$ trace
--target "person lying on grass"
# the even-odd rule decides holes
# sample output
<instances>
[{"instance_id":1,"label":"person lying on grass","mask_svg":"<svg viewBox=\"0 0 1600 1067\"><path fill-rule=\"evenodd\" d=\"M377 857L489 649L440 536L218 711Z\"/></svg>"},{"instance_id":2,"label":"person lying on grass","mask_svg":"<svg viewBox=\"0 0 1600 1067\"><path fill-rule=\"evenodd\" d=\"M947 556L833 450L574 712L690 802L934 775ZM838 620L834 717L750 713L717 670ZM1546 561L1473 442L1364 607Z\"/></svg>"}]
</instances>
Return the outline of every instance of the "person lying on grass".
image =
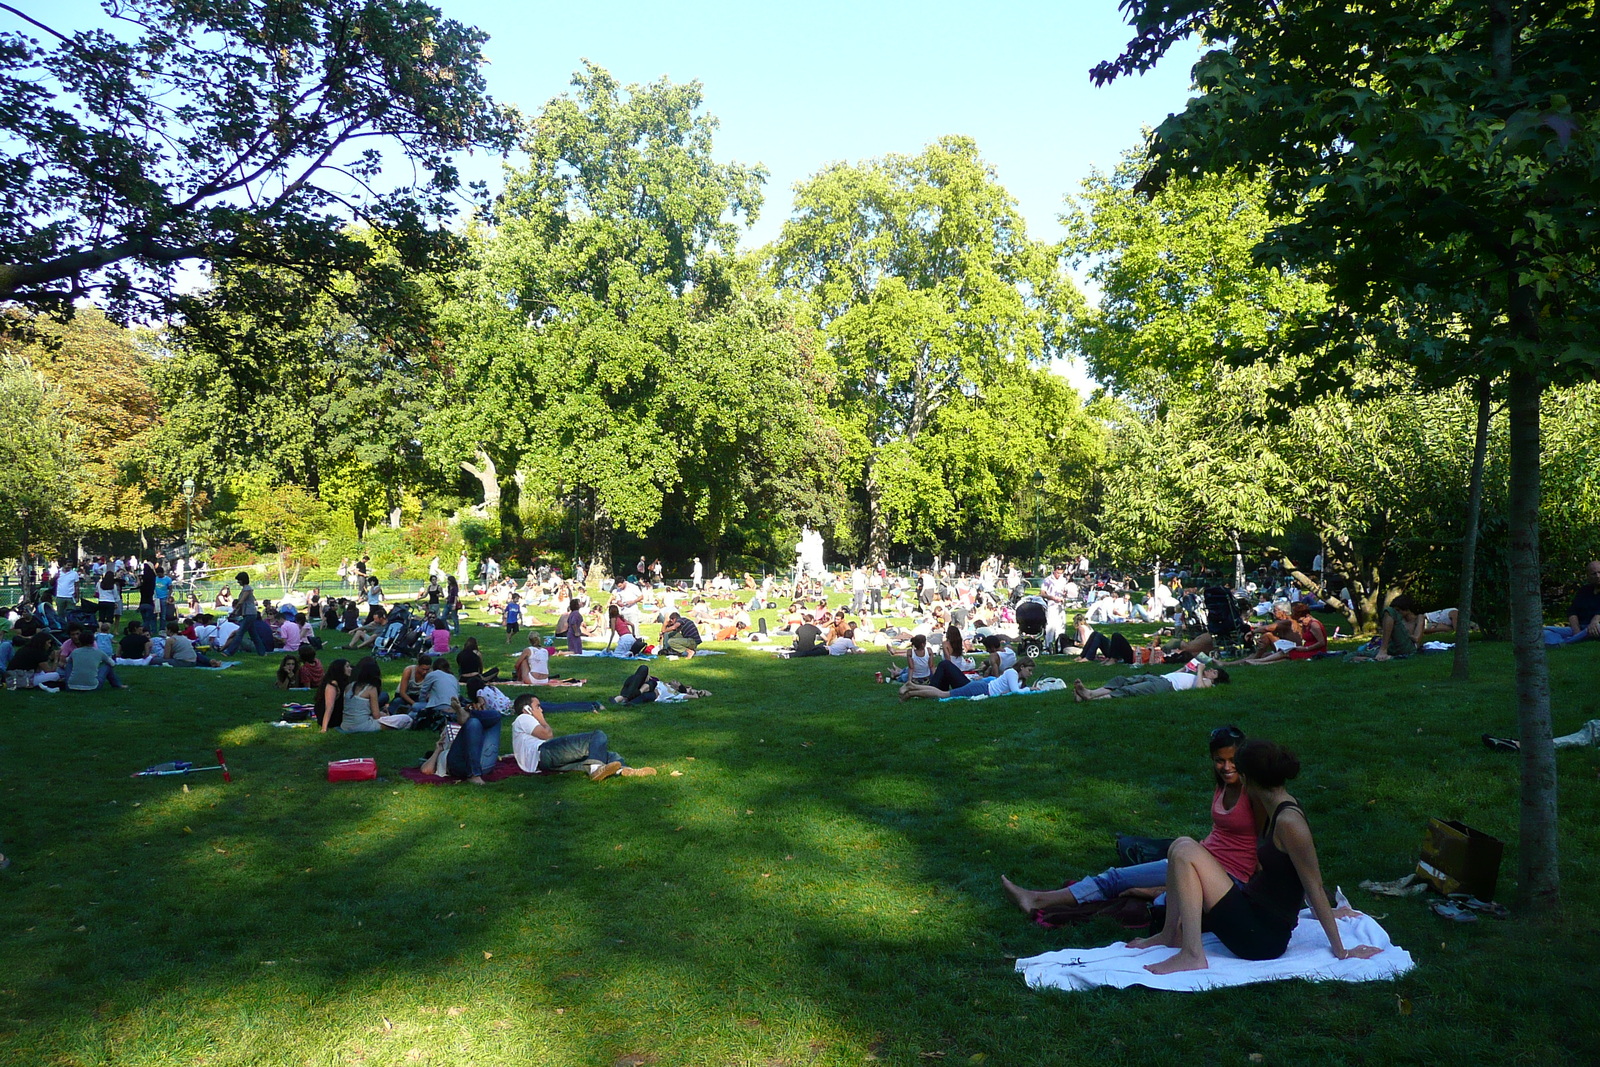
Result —
<instances>
[{"instance_id":1,"label":"person lying on grass","mask_svg":"<svg viewBox=\"0 0 1600 1067\"><path fill-rule=\"evenodd\" d=\"M1247 883L1230 874L1202 844L1188 837L1175 840L1168 853L1168 905L1165 924L1159 934L1127 941L1128 948L1176 948L1178 953L1144 968L1155 975L1208 968L1209 962L1202 945L1202 923L1234 956L1246 960L1275 960L1284 954L1304 903L1308 903L1322 927L1336 959L1371 958L1383 950L1367 944L1344 948L1335 918L1356 913L1344 909L1336 916L1326 897L1314 841L1302 808L1284 787L1299 774L1300 762L1293 752L1270 741L1250 740L1238 749L1235 762L1258 819L1264 817L1264 828L1256 846L1258 867Z\"/></svg>"},{"instance_id":2,"label":"person lying on grass","mask_svg":"<svg viewBox=\"0 0 1600 1067\"><path fill-rule=\"evenodd\" d=\"M612 698L613 703L628 705L637 705L652 702L658 699L660 686L691 699L711 696L711 692L693 688L685 684L662 680L649 674L649 664L641 666L625 680L618 695Z\"/></svg>"},{"instance_id":3,"label":"person lying on grass","mask_svg":"<svg viewBox=\"0 0 1600 1067\"><path fill-rule=\"evenodd\" d=\"M657 774L654 767L628 767L620 755L609 749L607 736L602 730L556 737L546 720L539 700L534 694L522 694L513 702L512 749L519 768L527 773L542 771L585 771L591 780L600 781L612 776L647 776Z\"/></svg>"},{"instance_id":4,"label":"person lying on grass","mask_svg":"<svg viewBox=\"0 0 1600 1067\"><path fill-rule=\"evenodd\" d=\"M584 684L584 680L564 678L551 674L549 670L549 652L544 645L541 633L531 630L527 637L528 647L523 650L514 662L512 682L516 684L540 686L580 686Z\"/></svg>"},{"instance_id":5,"label":"person lying on grass","mask_svg":"<svg viewBox=\"0 0 1600 1067\"><path fill-rule=\"evenodd\" d=\"M1034 662L1030 657L1018 656L1012 667L1001 672L998 677L979 677L955 688L947 690L931 685L921 685L908 682L900 688L901 700L917 698L942 699L946 697L1000 696L1028 691L1026 687L1034 672Z\"/></svg>"},{"instance_id":6,"label":"person lying on grass","mask_svg":"<svg viewBox=\"0 0 1600 1067\"><path fill-rule=\"evenodd\" d=\"M1187 690L1208 688L1215 684L1228 684L1231 678L1223 667L1207 666L1201 669L1192 671L1187 667L1175 672L1134 676L1118 676L1108 680L1099 688L1089 690L1081 680L1074 680L1073 690L1077 701L1085 701L1168 693Z\"/></svg>"},{"instance_id":7,"label":"person lying on grass","mask_svg":"<svg viewBox=\"0 0 1600 1067\"><path fill-rule=\"evenodd\" d=\"M1257 819L1235 763L1238 745L1244 740L1243 732L1231 724L1211 731L1209 747L1216 787L1211 804L1212 831L1199 843L1213 856L1227 873L1244 882L1255 872ZM1167 883L1168 860L1163 858L1131 866L1111 868L1056 890L1030 890L1019 887L1003 876L1000 881L1011 899L1029 914L1044 908L1101 901L1121 895L1141 896L1153 900Z\"/></svg>"}]
</instances>

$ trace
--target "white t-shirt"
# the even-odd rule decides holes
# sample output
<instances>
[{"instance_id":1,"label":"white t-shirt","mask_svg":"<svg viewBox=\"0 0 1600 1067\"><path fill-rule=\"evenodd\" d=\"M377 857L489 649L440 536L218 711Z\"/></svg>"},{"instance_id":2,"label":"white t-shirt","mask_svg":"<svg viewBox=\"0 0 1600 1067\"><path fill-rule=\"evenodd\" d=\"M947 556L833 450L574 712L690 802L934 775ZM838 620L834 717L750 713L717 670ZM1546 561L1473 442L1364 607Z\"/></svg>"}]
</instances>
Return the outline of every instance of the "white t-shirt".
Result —
<instances>
[{"instance_id":1,"label":"white t-shirt","mask_svg":"<svg viewBox=\"0 0 1600 1067\"><path fill-rule=\"evenodd\" d=\"M1435 611L1426 613L1425 618L1428 624L1438 626L1442 626L1450 624L1450 615L1458 609L1453 608L1446 608Z\"/></svg>"},{"instance_id":2,"label":"white t-shirt","mask_svg":"<svg viewBox=\"0 0 1600 1067\"><path fill-rule=\"evenodd\" d=\"M539 765L539 751L543 741L533 735L533 731L538 727L538 721L531 713L525 712L516 717L512 725L512 744L514 757L520 769L527 774L537 772Z\"/></svg>"},{"instance_id":3,"label":"white t-shirt","mask_svg":"<svg viewBox=\"0 0 1600 1067\"><path fill-rule=\"evenodd\" d=\"M57 598L69 598L76 599L78 587L81 580L79 572L75 569L67 569L58 573L55 579L55 594Z\"/></svg>"},{"instance_id":4,"label":"white t-shirt","mask_svg":"<svg viewBox=\"0 0 1600 1067\"><path fill-rule=\"evenodd\" d=\"M548 677L538 677L542 675L549 676L549 653L546 648L530 646L528 650L528 666L531 684L536 685L548 685Z\"/></svg>"},{"instance_id":5,"label":"white t-shirt","mask_svg":"<svg viewBox=\"0 0 1600 1067\"><path fill-rule=\"evenodd\" d=\"M218 623L213 640L215 647L220 649L227 644L240 628L237 624L225 618Z\"/></svg>"},{"instance_id":6,"label":"white t-shirt","mask_svg":"<svg viewBox=\"0 0 1600 1067\"><path fill-rule=\"evenodd\" d=\"M999 676L990 680L988 688L988 695L992 697L1005 695L1020 692L1025 688L1022 684L1018 675L1014 668L1008 668Z\"/></svg>"},{"instance_id":7,"label":"white t-shirt","mask_svg":"<svg viewBox=\"0 0 1600 1067\"><path fill-rule=\"evenodd\" d=\"M1198 674L1185 670L1161 675L1178 691L1190 690L1195 687L1198 680Z\"/></svg>"},{"instance_id":8,"label":"white t-shirt","mask_svg":"<svg viewBox=\"0 0 1600 1067\"><path fill-rule=\"evenodd\" d=\"M216 625L197 625L195 629L195 645L202 647L213 647L216 643L216 638L220 628Z\"/></svg>"}]
</instances>

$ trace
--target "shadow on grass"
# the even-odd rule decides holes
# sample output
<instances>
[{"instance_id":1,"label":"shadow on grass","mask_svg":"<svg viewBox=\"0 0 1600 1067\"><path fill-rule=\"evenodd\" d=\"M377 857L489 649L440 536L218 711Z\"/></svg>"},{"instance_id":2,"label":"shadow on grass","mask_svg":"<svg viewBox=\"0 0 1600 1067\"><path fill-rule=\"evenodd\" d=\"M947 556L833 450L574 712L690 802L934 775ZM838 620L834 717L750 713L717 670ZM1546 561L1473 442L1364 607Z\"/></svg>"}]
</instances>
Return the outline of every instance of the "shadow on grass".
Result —
<instances>
[{"instance_id":1,"label":"shadow on grass","mask_svg":"<svg viewBox=\"0 0 1600 1067\"><path fill-rule=\"evenodd\" d=\"M1595 1039L1573 1034L1593 929L1549 931L1523 924L1444 929L1412 902L1371 902L1424 966L1402 982L1328 990L1299 983L1186 999L1142 991L1046 997L1023 990L1010 957L1122 937L1108 926L1050 933L1030 926L998 893L999 873L1042 885L1108 865L1112 832L1202 832L1209 796L1204 733L1224 721L1291 743L1309 758L1298 792L1310 810L1330 883L1407 871L1428 814L1457 814L1511 841L1515 766L1474 746L1479 719L1503 699L1503 686L1453 687L1434 661L1365 669L1325 663L1207 693L1079 706L1068 695L903 705L868 679L882 657L789 663L749 654L657 664L655 672L717 690L716 699L556 719L558 731L604 728L634 763L658 763L662 776L592 785L575 775L518 779L485 789L410 786L391 774L429 746L404 733L350 738L254 725L277 709L265 662L131 696L127 713L96 697L53 705L13 738L7 836L19 866L9 876L0 1050L17 1062L325 1062L776 1063L914 1062L982 1056L1003 1063L1190 1062L1196 1048L1330 1062L1406 1062L1498 1041L1497 1029L1556 1061L1583 1062ZM121 776L175 754L203 758L218 738L240 736L233 786L198 776L149 782ZM389 781L333 786L321 779L325 760L376 753ZM1594 789L1567 796L1582 868L1592 865ZM1569 1008L1537 979L1553 966L1577 975ZM628 664L571 660L599 685L619 684ZM1397 993L1418 1005L1412 1017L1395 1012Z\"/></svg>"}]
</instances>

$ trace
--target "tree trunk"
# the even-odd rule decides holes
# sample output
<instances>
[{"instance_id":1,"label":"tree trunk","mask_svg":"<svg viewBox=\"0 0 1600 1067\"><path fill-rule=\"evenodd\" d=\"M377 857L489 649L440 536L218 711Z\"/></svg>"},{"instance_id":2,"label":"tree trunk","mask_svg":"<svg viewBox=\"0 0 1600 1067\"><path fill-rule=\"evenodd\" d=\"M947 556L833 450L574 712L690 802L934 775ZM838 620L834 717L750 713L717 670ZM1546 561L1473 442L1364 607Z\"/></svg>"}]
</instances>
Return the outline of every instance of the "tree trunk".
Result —
<instances>
[{"instance_id":1,"label":"tree trunk","mask_svg":"<svg viewBox=\"0 0 1600 1067\"><path fill-rule=\"evenodd\" d=\"M1234 549L1235 575L1235 590L1243 590L1246 584L1242 548L1239 531L1235 530L1231 532Z\"/></svg>"},{"instance_id":2,"label":"tree trunk","mask_svg":"<svg viewBox=\"0 0 1600 1067\"><path fill-rule=\"evenodd\" d=\"M1469 498L1462 549L1461 582L1458 603L1452 678L1464 681L1469 678L1469 639L1472 607L1475 589L1475 561L1481 515L1482 487L1492 400L1492 377L1484 373L1477 383L1477 416L1473 458L1469 483Z\"/></svg>"},{"instance_id":3,"label":"tree trunk","mask_svg":"<svg viewBox=\"0 0 1600 1067\"><path fill-rule=\"evenodd\" d=\"M1519 866L1520 893L1523 903L1534 910L1547 911L1559 906L1559 883L1557 823L1557 782L1551 724L1549 687L1543 632L1539 539L1541 425L1540 408L1542 385L1535 371L1520 368L1509 375L1509 417L1510 447L1508 524L1510 536L1509 586L1519 730L1522 755Z\"/></svg>"},{"instance_id":4,"label":"tree trunk","mask_svg":"<svg viewBox=\"0 0 1600 1067\"><path fill-rule=\"evenodd\" d=\"M460 466L462 470L471 475L480 482L484 498L482 508L485 516L498 516L501 494L498 472L491 456L481 449L475 452L476 465L461 460Z\"/></svg>"},{"instance_id":5,"label":"tree trunk","mask_svg":"<svg viewBox=\"0 0 1600 1067\"><path fill-rule=\"evenodd\" d=\"M621 575L617 569L612 558L613 548L613 526L607 510L597 502L591 501L591 511L593 527L593 559L602 566L605 572L620 579Z\"/></svg>"}]
</instances>

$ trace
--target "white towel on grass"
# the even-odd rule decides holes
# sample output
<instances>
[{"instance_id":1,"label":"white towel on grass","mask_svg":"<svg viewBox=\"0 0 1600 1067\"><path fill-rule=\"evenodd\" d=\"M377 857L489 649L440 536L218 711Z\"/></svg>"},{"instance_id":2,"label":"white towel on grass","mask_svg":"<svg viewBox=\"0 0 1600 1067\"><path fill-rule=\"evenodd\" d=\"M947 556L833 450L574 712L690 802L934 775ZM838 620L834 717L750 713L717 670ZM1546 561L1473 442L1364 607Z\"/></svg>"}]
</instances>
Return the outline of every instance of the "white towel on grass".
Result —
<instances>
[{"instance_id":1,"label":"white towel on grass","mask_svg":"<svg viewBox=\"0 0 1600 1067\"><path fill-rule=\"evenodd\" d=\"M1171 991L1192 991L1295 978L1357 982L1395 978L1416 966L1410 954L1394 944L1378 922L1366 914L1336 920L1345 947L1369 943L1384 950L1370 959L1335 959L1321 927L1310 910L1304 909L1284 955L1275 960L1245 961L1231 955L1210 932L1204 935L1203 946L1209 961L1208 969L1157 976L1144 969L1145 965L1166 959L1177 950L1166 948L1130 949L1123 941L1104 948L1062 950L1016 961L1016 967L1030 987L1081 990L1105 986L1121 988L1137 985Z\"/></svg>"}]
</instances>

